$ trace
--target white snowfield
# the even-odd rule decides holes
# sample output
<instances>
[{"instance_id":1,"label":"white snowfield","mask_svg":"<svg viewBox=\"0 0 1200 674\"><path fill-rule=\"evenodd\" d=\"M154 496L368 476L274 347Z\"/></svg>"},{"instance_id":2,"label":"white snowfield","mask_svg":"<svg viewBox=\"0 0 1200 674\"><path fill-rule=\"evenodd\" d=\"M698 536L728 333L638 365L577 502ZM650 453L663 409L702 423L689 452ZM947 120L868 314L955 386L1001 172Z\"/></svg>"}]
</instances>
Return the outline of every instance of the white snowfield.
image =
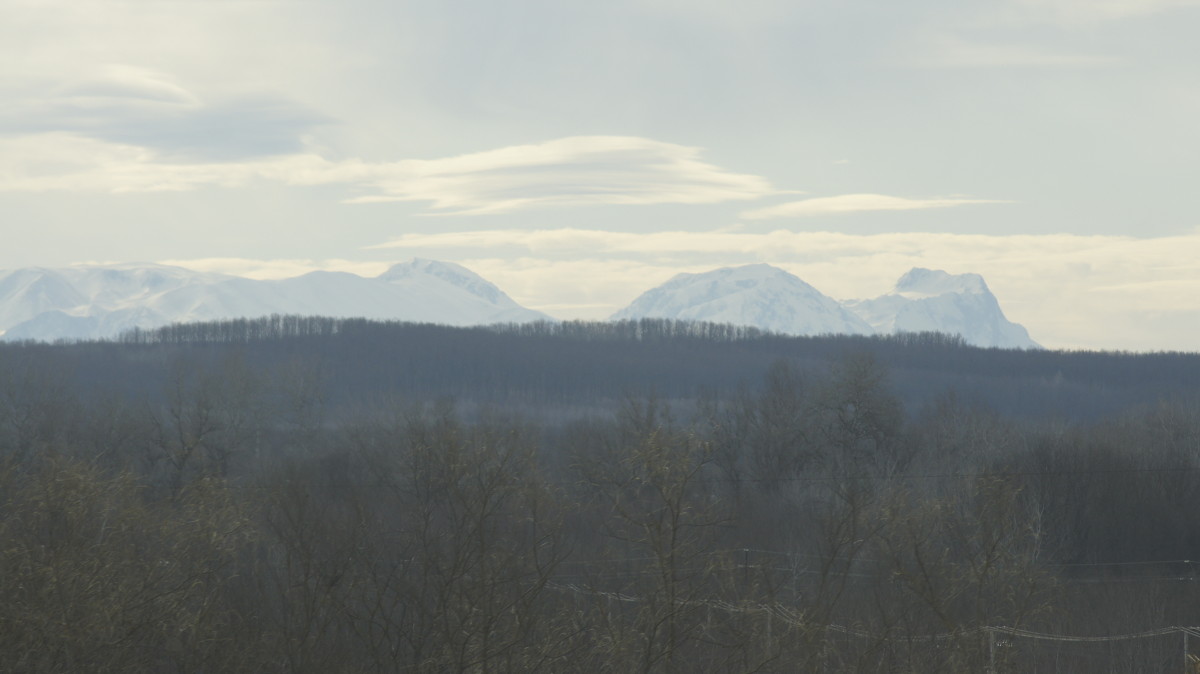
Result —
<instances>
[{"instance_id":1,"label":"white snowfield","mask_svg":"<svg viewBox=\"0 0 1200 674\"><path fill-rule=\"evenodd\" d=\"M316 272L281 280L255 280L161 265L127 264L46 269L34 268L0 272L0 329L4 340L39 340L108 338L135 327L152 328L178 322L191 322L284 314L400 320L460 326L552 320L547 314L522 307L485 279L456 264L419 259L395 265L378 277L368 278L341 272Z\"/></svg>"},{"instance_id":2,"label":"white snowfield","mask_svg":"<svg viewBox=\"0 0 1200 674\"><path fill-rule=\"evenodd\" d=\"M848 334L870 335L876 332L868 323L797 277L781 269L765 264L720 269L700 274L680 274L663 284L642 294L631 305L613 314L612 319L665 318L746 325L791 335Z\"/></svg>"},{"instance_id":3,"label":"white snowfield","mask_svg":"<svg viewBox=\"0 0 1200 674\"><path fill-rule=\"evenodd\" d=\"M1024 326L1008 321L995 297L979 274L951 275L944 271L914 268L900 278L891 293L872 299L845 301L844 305L872 326L879 334L934 331L960 335L969 344L984 347L1039 349L1040 345L1032 340Z\"/></svg>"},{"instance_id":4,"label":"white snowfield","mask_svg":"<svg viewBox=\"0 0 1200 674\"><path fill-rule=\"evenodd\" d=\"M915 268L902 276L891 293L874 299L839 302L830 298L788 272L764 263L695 274L681 274L640 296L632 304L613 315L612 319L654 317L743 324L792 335L837 334L882 334L933 331L959 335L969 344L985 347L1016 348L1041 348L1022 326L1008 321L981 276L974 274L951 275L943 271Z\"/></svg>"},{"instance_id":5,"label":"white snowfield","mask_svg":"<svg viewBox=\"0 0 1200 674\"><path fill-rule=\"evenodd\" d=\"M543 313L520 306L493 284L458 264L415 258L393 266L378 277L368 278L341 272L316 272L281 280L256 280L153 264L120 264L0 271L0 340L40 340L109 338L133 328L153 328L169 324L284 314L398 320L463 326L555 320ZM903 276L890 293L874 299L837 302L788 272L764 263L694 274L681 274L642 295L611 319L666 318L746 325L791 335L846 334L862 335L931 331L961 335L969 344L988 347L1039 348L1023 327L1008 321L981 276L915 268Z\"/></svg>"}]
</instances>

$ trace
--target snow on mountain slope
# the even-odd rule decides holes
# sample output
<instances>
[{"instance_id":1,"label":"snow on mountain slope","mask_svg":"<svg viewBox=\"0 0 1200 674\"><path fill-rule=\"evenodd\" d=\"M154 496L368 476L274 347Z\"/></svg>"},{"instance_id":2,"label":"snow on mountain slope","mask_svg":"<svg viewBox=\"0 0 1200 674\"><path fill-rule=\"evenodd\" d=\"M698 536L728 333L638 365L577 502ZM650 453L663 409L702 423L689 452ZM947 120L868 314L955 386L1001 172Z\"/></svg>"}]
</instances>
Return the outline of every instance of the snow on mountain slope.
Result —
<instances>
[{"instance_id":1,"label":"snow on mountain slope","mask_svg":"<svg viewBox=\"0 0 1200 674\"><path fill-rule=\"evenodd\" d=\"M174 322L170 318L144 307L132 307L90 315L72 315L60 310L46 311L9 329L0 336L0 340L28 340L51 341L59 339L87 339L111 337L134 327L156 327Z\"/></svg>"},{"instance_id":2,"label":"snow on mountain slope","mask_svg":"<svg viewBox=\"0 0 1200 674\"><path fill-rule=\"evenodd\" d=\"M57 269L34 268L0 271L0 338L50 340L112 337L133 327L149 328L171 323L283 314L359 317L463 325L551 320L547 315L521 307L491 283L457 264L416 259L395 265L374 279L341 272L314 272L289 279L261 281L159 265L135 264L83 266ZM982 278L975 274L952 275L940 270L914 269L902 276L891 293L872 299L838 303L787 272L763 263L696 274L682 274L647 292L612 318L662 317L749 325L787 334L859 334L936 331L962 335L971 345L1013 348L1039 348L1023 327L1008 321Z\"/></svg>"},{"instance_id":3,"label":"snow on mountain slope","mask_svg":"<svg viewBox=\"0 0 1200 674\"><path fill-rule=\"evenodd\" d=\"M377 278L396 285L419 284L426 277L433 277L452 284L490 303L515 307L519 306L494 285L462 266L452 263L417 258L410 261L394 265Z\"/></svg>"},{"instance_id":4,"label":"snow on mountain slope","mask_svg":"<svg viewBox=\"0 0 1200 674\"><path fill-rule=\"evenodd\" d=\"M447 301L454 303L449 307L456 311L470 312L474 306L488 306L492 313L490 322L527 322L535 320L552 320L548 315L532 311L516 303L496 286L464 267L453 263L415 258L411 261L394 265L377 278L401 289L410 296L433 297L435 286L448 284L465 292L451 297L445 297L427 307L431 314L445 310Z\"/></svg>"},{"instance_id":5,"label":"snow on mountain slope","mask_svg":"<svg viewBox=\"0 0 1200 674\"><path fill-rule=\"evenodd\" d=\"M86 298L60 275L46 269L30 268L0 272L0 325L0 329L25 321L43 312L66 306L74 306L84 302Z\"/></svg>"},{"instance_id":6,"label":"snow on mountain slope","mask_svg":"<svg viewBox=\"0 0 1200 674\"><path fill-rule=\"evenodd\" d=\"M739 267L725 268L699 274L680 274L663 284L643 294L627 307L611 316L613 320L643 318L666 318L749 325L781 333L799 335L832 334L871 334L875 331L864 321L802 280L783 270L766 264L755 264Z\"/></svg>"},{"instance_id":7,"label":"snow on mountain slope","mask_svg":"<svg viewBox=\"0 0 1200 674\"><path fill-rule=\"evenodd\" d=\"M900 277L891 293L873 299L845 301L844 305L881 333L935 331L961 335L968 344L985 347L1016 348L1041 348L1021 325L1008 321L982 277L977 274L951 275L944 271L915 268Z\"/></svg>"},{"instance_id":8,"label":"snow on mountain slope","mask_svg":"<svg viewBox=\"0 0 1200 674\"><path fill-rule=\"evenodd\" d=\"M982 277L976 274L951 275L943 271L916 268L903 275L891 293L870 300L835 301L793 275L769 265L759 264L695 274L682 274L640 296L631 305L613 315L613 319L652 317L707 321L748 325L787 334L864 334L933 331L961 335L967 343L977 346L1011 348L1040 348L1023 327L1007 320Z\"/></svg>"},{"instance_id":9,"label":"snow on mountain slope","mask_svg":"<svg viewBox=\"0 0 1200 674\"><path fill-rule=\"evenodd\" d=\"M9 339L26 338L42 330L53 338L81 330L90 331L103 321L98 316L134 307L139 301L169 290L197 283L211 283L228 277L217 274L206 274L175 267L159 265L98 265L54 269L29 268L0 272L0 334ZM15 328L30 321L35 321L22 329Z\"/></svg>"},{"instance_id":10,"label":"snow on mountain slope","mask_svg":"<svg viewBox=\"0 0 1200 674\"><path fill-rule=\"evenodd\" d=\"M459 265L426 260L397 264L376 279L346 273L319 271L288 279L263 281L157 265L113 265L0 271L0 333L3 339L73 339L110 337L134 327L148 328L173 323L285 314L372 318L463 325L552 320L547 315L520 306L492 284Z\"/></svg>"},{"instance_id":11,"label":"snow on mountain slope","mask_svg":"<svg viewBox=\"0 0 1200 674\"><path fill-rule=\"evenodd\" d=\"M939 296L949 293L986 295L991 293L981 275L970 273L952 275L944 271L919 268L914 268L907 272L897 281L893 292L909 299L921 299Z\"/></svg>"}]
</instances>

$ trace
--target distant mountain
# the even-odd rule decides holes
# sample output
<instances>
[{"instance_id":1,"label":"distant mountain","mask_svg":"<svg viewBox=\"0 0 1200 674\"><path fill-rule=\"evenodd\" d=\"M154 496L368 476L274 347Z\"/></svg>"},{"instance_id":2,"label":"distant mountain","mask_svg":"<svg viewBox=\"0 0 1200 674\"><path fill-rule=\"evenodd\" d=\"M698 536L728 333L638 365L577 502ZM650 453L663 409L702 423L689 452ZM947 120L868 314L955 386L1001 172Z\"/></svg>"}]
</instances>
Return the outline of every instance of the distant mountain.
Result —
<instances>
[{"instance_id":1,"label":"distant mountain","mask_svg":"<svg viewBox=\"0 0 1200 674\"><path fill-rule=\"evenodd\" d=\"M900 277L891 293L872 299L847 301L843 304L881 333L935 331L961 335L969 344L985 347L1018 348L1041 348L1021 325L1008 321L982 277L977 274L952 275L944 271L915 268Z\"/></svg>"},{"instance_id":2,"label":"distant mountain","mask_svg":"<svg viewBox=\"0 0 1200 674\"><path fill-rule=\"evenodd\" d=\"M628 306L613 315L611 319L665 318L748 325L791 335L842 334L874 334L874 329L863 320L797 277L781 269L765 264L756 264L741 267L725 268L698 274L679 274L663 284L644 293Z\"/></svg>"},{"instance_id":3,"label":"distant mountain","mask_svg":"<svg viewBox=\"0 0 1200 674\"><path fill-rule=\"evenodd\" d=\"M135 327L150 328L169 324L283 314L399 320L457 326L552 320L549 316L520 306L490 282L457 264L416 259L393 266L374 279L341 272L318 271L283 280L257 280L151 264L103 265L0 271L0 339L82 339L111 337ZM853 334L936 331L961 335L970 345L1012 348L1039 348L1023 327L1007 320L981 276L916 268L903 275L891 293L876 298L839 303L788 272L763 263L696 274L681 274L640 296L612 319L665 318L746 325L792 335Z\"/></svg>"},{"instance_id":4,"label":"distant mountain","mask_svg":"<svg viewBox=\"0 0 1200 674\"><path fill-rule=\"evenodd\" d=\"M547 315L520 306L497 287L460 265L429 260L418 259L395 265L375 279L347 273L320 271L282 280L255 280L161 265L135 264L69 267L57 269L31 268L0 272L0 338L48 340L111 337L134 327L150 328L173 323L291 314L400 320L458 326L551 320Z\"/></svg>"},{"instance_id":5,"label":"distant mountain","mask_svg":"<svg viewBox=\"0 0 1200 674\"><path fill-rule=\"evenodd\" d=\"M890 293L875 299L837 302L786 271L763 263L696 274L681 274L640 296L632 304L613 315L613 319L653 317L742 324L791 335L846 334L879 334L934 331L962 336L966 342L975 346L1014 348L1040 348L1023 327L1008 321L981 276L974 274L951 275L946 272L916 268L905 274Z\"/></svg>"}]
</instances>

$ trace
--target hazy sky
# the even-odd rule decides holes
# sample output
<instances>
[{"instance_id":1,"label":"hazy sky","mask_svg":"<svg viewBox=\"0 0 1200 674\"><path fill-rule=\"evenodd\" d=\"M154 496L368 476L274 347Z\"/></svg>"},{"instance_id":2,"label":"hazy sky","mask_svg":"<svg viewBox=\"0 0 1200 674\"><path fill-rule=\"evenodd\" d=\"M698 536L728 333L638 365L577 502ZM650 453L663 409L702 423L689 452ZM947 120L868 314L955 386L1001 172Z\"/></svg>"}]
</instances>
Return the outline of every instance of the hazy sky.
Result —
<instances>
[{"instance_id":1,"label":"hazy sky","mask_svg":"<svg viewBox=\"0 0 1200 674\"><path fill-rule=\"evenodd\" d=\"M414 256L461 262L495 283L521 303L564 318L603 318L673 274L760 261L786 268L835 298L876 296L912 266L982 273L1008 315L1050 348L1200 349L1200 0L738 0L544 0L1 0L0 5L0 269L94 261L154 261L269 278L321 268L372 274Z\"/></svg>"}]
</instances>

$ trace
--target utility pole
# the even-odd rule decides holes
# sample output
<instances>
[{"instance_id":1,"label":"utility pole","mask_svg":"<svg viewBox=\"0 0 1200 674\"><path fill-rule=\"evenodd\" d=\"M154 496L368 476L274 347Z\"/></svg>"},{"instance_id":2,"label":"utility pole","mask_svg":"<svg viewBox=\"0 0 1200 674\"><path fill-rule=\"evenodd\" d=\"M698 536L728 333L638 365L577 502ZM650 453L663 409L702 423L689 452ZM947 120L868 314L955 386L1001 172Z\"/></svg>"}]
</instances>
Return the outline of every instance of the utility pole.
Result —
<instances>
[{"instance_id":1,"label":"utility pole","mask_svg":"<svg viewBox=\"0 0 1200 674\"><path fill-rule=\"evenodd\" d=\"M987 627L985 632L988 638L989 650L989 665L988 674L995 674L996 671L995 666L995 647L996 643L994 630Z\"/></svg>"}]
</instances>

